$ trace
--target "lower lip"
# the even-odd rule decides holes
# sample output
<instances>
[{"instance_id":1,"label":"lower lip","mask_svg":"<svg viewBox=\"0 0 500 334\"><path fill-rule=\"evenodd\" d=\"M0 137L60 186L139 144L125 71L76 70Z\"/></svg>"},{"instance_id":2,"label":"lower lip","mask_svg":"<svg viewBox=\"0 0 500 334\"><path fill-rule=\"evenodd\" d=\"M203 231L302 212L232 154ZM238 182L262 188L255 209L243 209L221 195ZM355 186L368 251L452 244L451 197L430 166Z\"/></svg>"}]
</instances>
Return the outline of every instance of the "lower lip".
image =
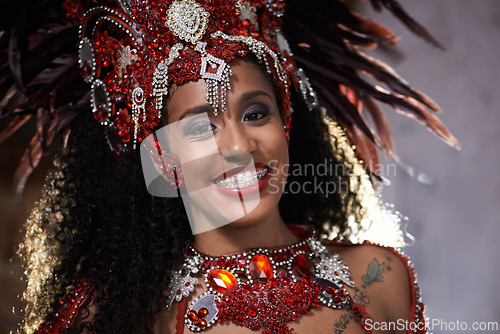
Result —
<instances>
[{"instance_id":1,"label":"lower lip","mask_svg":"<svg viewBox=\"0 0 500 334\"><path fill-rule=\"evenodd\" d=\"M226 196L234 198L239 198L241 199L247 196L253 195L257 193L258 191L263 192L267 187L269 183L271 173L271 169L269 169L265 177L257 183L251 185L244 188L225 188L218 185L212 182L213 187L219 192Z\"/></svg>"}]
</instances>

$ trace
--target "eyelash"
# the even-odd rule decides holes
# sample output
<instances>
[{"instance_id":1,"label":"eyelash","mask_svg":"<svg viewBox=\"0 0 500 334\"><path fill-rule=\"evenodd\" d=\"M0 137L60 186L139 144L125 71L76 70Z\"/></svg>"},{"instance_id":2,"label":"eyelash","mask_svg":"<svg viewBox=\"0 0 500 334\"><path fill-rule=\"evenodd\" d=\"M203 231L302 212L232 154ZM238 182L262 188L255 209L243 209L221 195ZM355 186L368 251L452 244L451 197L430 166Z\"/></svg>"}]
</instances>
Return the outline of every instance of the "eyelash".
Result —
<instances>
[{"instance_id":1,"label":"eyelash","mask_svg":"<svg viewBox=\"0 0 500 334\"><path fill-rule=\"evenodd\" d=\"M211 132L215 132L217 128L213 123L199 122L189 127L184 130L184 136L190 136L201 137L206 135ZM246 110L243 116L243 121L254 122L258 121L267 116L269 113L267 106L263 105L256 105ZM258 115L258 118L250 120L248 116L252 115ZM211 129L207 131L207 127L210 125Z\"/></svg>"},{"instance_id":2,"label":"eyelash","mask_svg":"<svg viewBox=\"0 0 500 334\"><path fill-rule=\"evenodd\" d=\"M216 127L211 123L204 122L200 122L193 125L185 130L184 133L185 136L193 136L200 137L206 135L211 132L215 131ZM209 125L212 129L208 130L207 129Z\"/></svg>"},{"instance_id":3,"label":"eyelash","mask_svg":"<svg viewBox=\"0 0 500 334\"><path fill-rule=\"evenodd\" d=\"M263 105L258 105L254 106L245 112L243 116L243 121L257 121L263 118L269 114L269 110L268 110L267 106ZM249 115L256 115L254 114L258 114L261 116L256 119L250 120L248 118Z\"/></svg>"}]
</instances>

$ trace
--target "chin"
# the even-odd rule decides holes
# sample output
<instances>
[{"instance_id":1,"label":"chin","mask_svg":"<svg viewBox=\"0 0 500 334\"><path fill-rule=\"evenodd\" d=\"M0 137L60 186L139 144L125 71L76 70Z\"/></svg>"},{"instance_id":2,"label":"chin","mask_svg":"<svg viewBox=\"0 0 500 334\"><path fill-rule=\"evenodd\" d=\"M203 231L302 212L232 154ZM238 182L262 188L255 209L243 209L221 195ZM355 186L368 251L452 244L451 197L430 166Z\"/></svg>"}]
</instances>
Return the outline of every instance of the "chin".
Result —
<instances>
[{"instance_id":1,"label":"chin","mask_svg":"<svg viewBox=\"0 0 500 334\"><path fill-rule=\"evenodd\" d=\"M240 218L233 222L226 225L232 227L247 227L258 224L264 221L272 215L277 211L279 212L278 201L272 201L272 203L264 203L262 202L270 199L261 198L261 201L257 207L245 216Z\"/></svg>"}]
</instances>

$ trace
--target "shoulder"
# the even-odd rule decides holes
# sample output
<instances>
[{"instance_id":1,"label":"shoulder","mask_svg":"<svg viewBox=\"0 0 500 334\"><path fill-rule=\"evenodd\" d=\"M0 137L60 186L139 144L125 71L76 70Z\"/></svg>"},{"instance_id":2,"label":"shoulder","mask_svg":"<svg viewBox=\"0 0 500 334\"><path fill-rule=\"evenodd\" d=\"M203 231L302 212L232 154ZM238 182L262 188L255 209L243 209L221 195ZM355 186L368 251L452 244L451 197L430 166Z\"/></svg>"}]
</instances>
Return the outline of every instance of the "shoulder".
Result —
<instances>
[{"instance_id":1,"label":"shoulder","mask_svg":"<svg viewBox=\"0 0 500 334\"><path fill-rule=\"evenodd\" d=\"M325 245L331 253L339 254L351 272L351 278L356 286L350 291L353 302L364 307L373 320L382 322L415 321L419 317L415 313L421 309L418 289L413 268L408 258L394 248L381 246L369 243L357 244L334 242L326 242Z\"/></svg>"}]
</instances>

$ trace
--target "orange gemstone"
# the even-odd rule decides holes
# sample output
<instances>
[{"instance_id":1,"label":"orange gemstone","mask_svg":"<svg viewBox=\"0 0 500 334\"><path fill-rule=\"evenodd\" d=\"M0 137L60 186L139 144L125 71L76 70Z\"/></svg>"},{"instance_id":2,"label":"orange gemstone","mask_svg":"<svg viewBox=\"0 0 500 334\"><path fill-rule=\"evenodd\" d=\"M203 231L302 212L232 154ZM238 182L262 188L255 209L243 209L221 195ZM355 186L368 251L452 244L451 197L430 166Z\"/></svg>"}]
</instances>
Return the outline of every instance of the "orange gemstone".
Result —
<instances>
[{"instance_id":1,"label":"orange gemstone","mask_svg":"<svg viewBox=\"0 0 500 334\"><path fill-rule=\"evenodd\" d=\"M235 277L232 273L227 270L223 269L213 269L208 276L208 280L211 287L216 291L220 293L225 293L234 291L236 288L238 283Z\"/></svg>"},{"instance_id":2,"label":"orange gemstone","mask_svg":"<svg viewBox=\"0 0 500 334\"><path fill-rule=\"evenodd\" d=\"M273 271L271 265L267 256L262 254L257 254L251 259L249 267L252 279L263 279L267 280L273 277Z\"/></svg>"}]
</instances>

